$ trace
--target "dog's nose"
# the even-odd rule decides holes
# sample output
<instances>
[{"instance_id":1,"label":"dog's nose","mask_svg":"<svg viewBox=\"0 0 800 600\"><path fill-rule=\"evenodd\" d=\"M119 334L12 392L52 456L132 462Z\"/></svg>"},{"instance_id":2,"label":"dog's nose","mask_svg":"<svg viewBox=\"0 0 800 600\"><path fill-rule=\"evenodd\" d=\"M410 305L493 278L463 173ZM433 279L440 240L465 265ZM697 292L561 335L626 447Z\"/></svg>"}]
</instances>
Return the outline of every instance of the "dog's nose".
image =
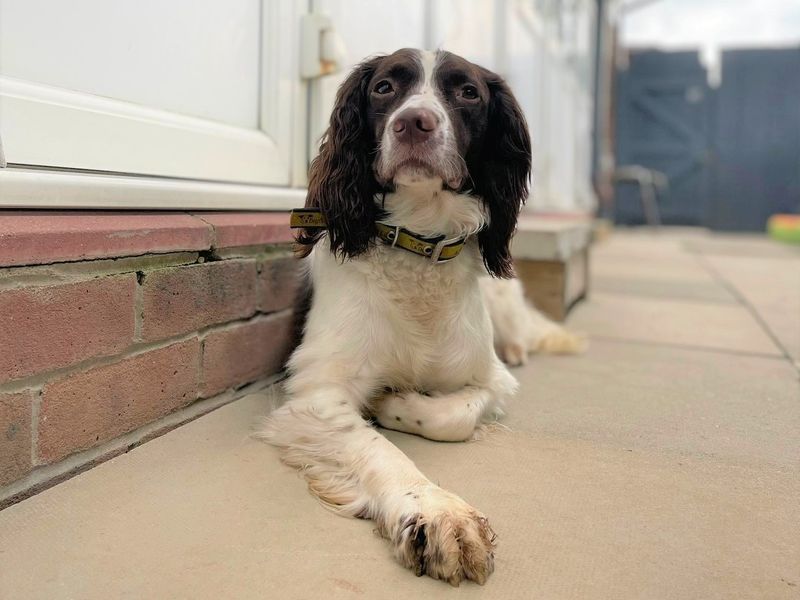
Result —
<instances>
[{"instance_id":1,"label":"dog's nose","mask_svg":"<svg viewBox=\"0 0 800 600\"><path fill-rule=\"evenodd\" d=\"M393 130L396 137L401 143L422 143L429 139L436 130L439 121L431 111L421 108L410 108L405 110L396 117L393 126Z\"/></svg>"}]
</instances>

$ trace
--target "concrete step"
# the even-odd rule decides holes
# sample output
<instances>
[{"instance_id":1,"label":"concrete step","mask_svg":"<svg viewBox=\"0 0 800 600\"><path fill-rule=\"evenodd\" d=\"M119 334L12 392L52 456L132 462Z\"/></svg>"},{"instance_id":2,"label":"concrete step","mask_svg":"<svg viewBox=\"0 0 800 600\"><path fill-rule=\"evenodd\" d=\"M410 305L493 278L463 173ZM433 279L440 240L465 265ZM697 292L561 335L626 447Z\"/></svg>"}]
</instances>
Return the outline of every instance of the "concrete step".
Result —
<instances>
[{"instance_id":1,"label":"concrete step","mask_svg":"<svg viewBox=\"0 0 800 600\"><path fill-rule=\"evenodd\" d=\"M589 251L593 234L593 221L587 217L522 215L513 239L512 252L517 273L523 284L528 299L547 315L556 320L563 321L572 306L588 294L589 284Z\"/></svg>"}]
</instances>

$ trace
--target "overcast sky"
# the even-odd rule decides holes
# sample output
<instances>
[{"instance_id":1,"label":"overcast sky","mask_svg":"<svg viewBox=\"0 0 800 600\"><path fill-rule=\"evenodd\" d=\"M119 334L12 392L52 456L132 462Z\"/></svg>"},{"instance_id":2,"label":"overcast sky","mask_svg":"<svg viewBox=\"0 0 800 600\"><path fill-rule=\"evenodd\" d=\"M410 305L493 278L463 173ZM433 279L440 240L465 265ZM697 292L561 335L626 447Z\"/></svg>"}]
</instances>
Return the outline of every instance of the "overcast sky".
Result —
<instances>
[{"instance_id":1,"label":"overcast sky","mask_svg":"<svg viewBox=\"0 0 800 600\"><path fill-rule=\"evenodd\" d=\"M656 0L651 4L645 5L626 16L622 25L623 42L627 45L657 45L666 47L707 45L711 44L723 47L787 44L800 44L800 0Z\"/></svg>"},{"instance_id":2,"label":"overcast sky","mask_svg":"<svg viewBox=\"0 0 800 600\"><path fill-rule=\"evenodd\" d=\"M648 4L626 15L620 25L622 44L628 46L652 46L664 48L681 48L696 47L701 49L704 62L713 68L718 62L718 53L721 48L800 44L800 0L655 0L652 4Z\"/></svg>"}]
</instances>

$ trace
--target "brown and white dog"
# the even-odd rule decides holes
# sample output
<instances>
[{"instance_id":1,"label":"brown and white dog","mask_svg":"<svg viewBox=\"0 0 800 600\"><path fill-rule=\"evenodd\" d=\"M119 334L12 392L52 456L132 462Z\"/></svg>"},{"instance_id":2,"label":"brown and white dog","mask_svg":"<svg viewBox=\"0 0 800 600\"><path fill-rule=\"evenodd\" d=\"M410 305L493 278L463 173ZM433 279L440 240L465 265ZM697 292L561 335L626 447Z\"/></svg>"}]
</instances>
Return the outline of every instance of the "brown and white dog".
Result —
<instances>
[{"instance_id":1,"label":"brown and white dog","mask_svg":"<svg viewBox=\"0 0 800 600\"><path fill-rule=\"evenodd\" d=\"M308 268L313 294L302 341L288 362L287 402L270 414L260 435L281 449L283 461L302 470L312 492L339 514L374 520L402 565L456 585L465 578L483 584L494 568L495 535L484 515L457 496L434 484L400 451L372 426L371 418L384 427L443 441L470 440L484 423L495 419L518 385L495 351L492 337L508 362L521 363L529 352L541 347L564 351L576 350L578 340L525 305L518 281L502 281L514 275L509 247L520 207L527 195L531 160L530 142L524 115L502 78L451 53L402 49L390 55L368 59L355 68L340 89L320 153L311 167L307 206L320 209L327 226L324 231L307 229L297 239ZM467 238L462 253L441 264L379 241L375 222L403 228L423 238Z\"/></svg>"}]
</instances>

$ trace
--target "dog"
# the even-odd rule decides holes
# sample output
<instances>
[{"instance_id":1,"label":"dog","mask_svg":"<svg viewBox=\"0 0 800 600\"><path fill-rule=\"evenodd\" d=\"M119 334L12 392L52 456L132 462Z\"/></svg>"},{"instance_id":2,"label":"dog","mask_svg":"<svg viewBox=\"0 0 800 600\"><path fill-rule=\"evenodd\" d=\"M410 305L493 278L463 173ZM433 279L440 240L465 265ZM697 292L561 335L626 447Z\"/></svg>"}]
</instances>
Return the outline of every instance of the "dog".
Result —
<instances>
[{"instance_id":1,"label":"dog","mask_svg":"<svg viewBox=\"0 0 800 600\"><path fill-rule=\"evenodd\" d=\"M434 484L372 425L443 441L467 441L498 416L519 385L494 350L496 345L509 363L520 363L535 348L572 352L581 342L526 304L514 275L509 245L520 209L527 196L531 164L531 143L522 110L502 77L449 52L403 49L388 55L369 58L354 68L339 89L328 129L310 169L306 211L298 211L297 247L311 281L311 300L302 340L287 362L286 402L267 416L259 435L280 449L283 462L301 470L312 493L339 515L375 520L379 532L390 541L395 558L407 568L458 585L464 578L482 585L493 571L496 536L486 517L464 500Z\"/></svg>"}]
</instances>

